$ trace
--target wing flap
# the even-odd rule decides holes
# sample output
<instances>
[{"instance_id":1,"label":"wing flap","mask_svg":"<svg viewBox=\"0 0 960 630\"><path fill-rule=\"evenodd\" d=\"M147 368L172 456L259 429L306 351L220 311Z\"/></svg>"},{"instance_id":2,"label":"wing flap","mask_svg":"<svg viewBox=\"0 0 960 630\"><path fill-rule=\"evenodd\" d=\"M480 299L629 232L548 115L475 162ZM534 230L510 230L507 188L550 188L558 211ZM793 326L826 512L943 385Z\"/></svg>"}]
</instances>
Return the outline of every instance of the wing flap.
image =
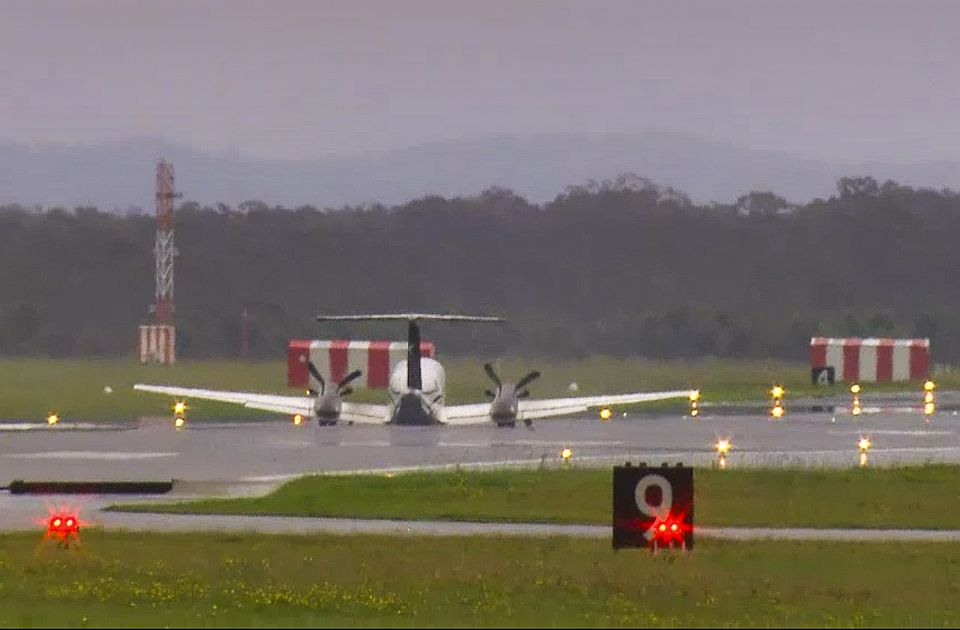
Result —
<instances>
[{"instance_id":1,"label":"wing flap","mask_svg":"<svg viewBox=\"0 0 960 630\"><path fill-rule=\"evenodd\" d=\"M342 402L341 415L341 420L349 416L355 422L361 422L365 419L377 424L382 424L386 422L388 418L390 410L389 406L375 404L347 402Z\"/></svg>"},{"instance_id":2,"label":"wing flap","mask_svg":"<svg viewBox=\"0 0 960 630\"><path fill-rule=\"evenodd\" d=\"M521 410L521 418L524 420L530 420L555 416L569 415L579 413L585 413L589 408L581 404L561 407L553 407L546 409Z\"/></svg>"},{"instance_id":3,"label":"wing flap","mask_svg":"<svg viewBox=\"0 0 960 630\"><path fill-rule=\"evenodd\" d=\"M244 407L252 409L265 411L283 414L309 416L313 414L312 401L305 399L303 404L298 405L253 401L244 403Z\"/></svg>"},{"instance_id":4,"label":"wing flap","mask_svg":"<svg viewBox=\"0 0 960 630\"><path fill-rule=\"evenodd\" d=\"M475 403L462 405L448 406L443 409L443 421L447 424L459 426L477 425L492 422L490 415L490 403Z\"/></svg>"}]
</instances>

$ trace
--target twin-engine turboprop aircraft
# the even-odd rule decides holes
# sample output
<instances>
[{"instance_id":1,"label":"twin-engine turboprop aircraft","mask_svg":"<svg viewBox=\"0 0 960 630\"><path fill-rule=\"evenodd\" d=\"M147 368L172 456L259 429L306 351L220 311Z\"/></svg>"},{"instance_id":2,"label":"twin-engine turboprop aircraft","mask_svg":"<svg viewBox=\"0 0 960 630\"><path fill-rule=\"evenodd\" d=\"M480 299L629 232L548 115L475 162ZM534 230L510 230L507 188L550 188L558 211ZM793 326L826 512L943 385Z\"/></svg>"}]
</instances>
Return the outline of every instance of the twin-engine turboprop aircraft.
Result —
<instances>
[{"instance_id":1,"label":"twin-engine turboprop aircraft","mask_svg":"<svg viewBox=\"0 0 960 630\"><path fill-rule=\"evenodd\" d=\"M312 416L322 425L331 425L341 421L360 424L432 425L441 424L460 426L494 423L500 426L514 426L519 420L529 427L533 419L573 414L593 408L687 397L689 390L535 400L529 400L528 385L541 375L532 371L515 384L502 382L489 363L483 368L497 389L485 391L490 401L476 404L446 406L444 399L445 373L439 361L420 355L420 321L503 322L502 318L478 316L419 314L318 316L317 321L370 321L399 320L408 322L408 358L398 363L389 377L390 404L365 404L343 400L352 390L348 384L361 375L360 371L354 371L339 382L328 384L312 363L308 367L319 388L311 389L308 396L288 396L137 384L133 389L183 398L194 398L240 404L247 408L291 415Z\"/></svg>"}]
</instances>

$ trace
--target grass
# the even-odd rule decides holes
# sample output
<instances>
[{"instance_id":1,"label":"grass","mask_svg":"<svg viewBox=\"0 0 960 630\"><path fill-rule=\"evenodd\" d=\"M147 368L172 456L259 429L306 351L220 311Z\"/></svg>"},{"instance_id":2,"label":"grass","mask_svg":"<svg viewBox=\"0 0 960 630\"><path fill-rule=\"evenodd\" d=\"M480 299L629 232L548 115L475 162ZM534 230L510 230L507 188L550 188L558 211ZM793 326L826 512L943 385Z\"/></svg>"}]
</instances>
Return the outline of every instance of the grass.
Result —
<instances>
[{"instance_id":1,"label":"grass","mask_svg":"<svg viewBox=\"0 0 960 630\"><path fill-rule=\"evenodd\" d=\"M119 510L183 513L248 514L483 521L579 523L609 524L611 516L611 469L515 470L401 474L397 475L309 476L288 483L269 495L257 498L209 499L184 503L116 506ZM698 469L695 474L696 522L702 526L762 526L960 528L960 510L947 507L960 505L960 466L931 465L914 467L837 470L745 469Z\"/></svg>"},{"instance_id":2,"label":"grass","mask_svg":"<svg viewBox=\"0 0 960 630\"><path fill-rule=\"evenodd\" d=\"M114 533L84 531L80 549L65 551L37 543L39 536L25 533L0 535L0 626L113 627L448 626L604 627L755 626L957 626L960 622L960 545L951 543L919 544L879 544L699 541L692 553L652 555L641 551L612 552L608 542L562 538L431 538L371 536L259 536L255 535Z\"/></svg>"},{"instance_id":3,"label":"grass","mask_svg":"<svg viewBox=\"0 0 960 630\"><path fill-rule=\"evenodd\" d=\"M170 415L171 398L132 391L132 385L137 382L293 394L303 391L286 387L286 369L284 361L242 361L235 360L181 361L173 366L140 365L133 359L50 360L0 358L0 380L3 384L2 413L5 418L43 419L49 410L57 410L66 421L131 418L143 415ZM809 369L805 364L776 361L726 360L717 359L660 361L595 357L581 360L561 361L550 359L502 359L497 370L504 379L515 380L533 368L541 370L544 376L531 387L534 397L572 396L567 385L576 381L581 395L698 387L703 390L703 402L764 400L771 382L779 381L787 388L787 398L808 395L845 394L843 385L816 388L809 384ZM489 385L481 369L484 358L442 358L447 371L447 397L450 404L484 401L482 391ZM190 400L190 419L202 419L270 416L227 404ZM960 388L960 370L949 369L938 375L940 389ZM867 386L864 401L875 391L894 391L906 388L919 389L916 383ZM637 407L641 409L683 411L687 402L680 400ZM385 403L385 391L357 391L353 400ZM113 394L104 394L104 386L112 387Z\"/></svg>"},{"instance_id":4,"label":"grass","mask_svg":"<svg viewBox=\"0 0 960 630\"><path fill-rule=\"evenodd\" d=\"M495 362L502 377L514 380L532 369L539 369L544 375L532 387L534 397L571 396L567 386L575 381L583 394L700 388L704 404L720 402L765 402L769 400L769 389L776 381L785 387L787 399L801 397L849 396L847 386L841 383L830 386L813 386L810 381L809 364L788 361L708 358L692 360L653 360L633 358L626 359L598 356L580 360L560 361L552 359L524 359L508 358ZM482 376L480 359L465 359L443 360L447 371L447 386L451 398L458 402L472 402L478 400ZM864 384L864 401L868 402L872 393L906 391L920 392L920 382ZM939 366L935 373L939 390L960 389L960 371L947 366ZM686 400L667 402L671 408L686 409Z\"/></svg>"},{"instance_id":5,"label":"grass","mask_svg":"<svg viewBox=\"0 0 960 630\"><path fill-rule=\"evenodd\" d=\"M3 384L0 412L5 418L42 420L50 410L56 410L66 422L77 420L121 419L153 415L171 416L171 398L132 391L132 386L138 382L205 386L215 388L290 393L285 383L286 376L285 367L278 362L184 361L172 366L140 365L133 359L48 360L47 359L0 359L0 380ZM196 400L190 400L190 418L218 418L242 416L264 416L237 406ZM107 385L113 390L109 395L103 392Z\"/></svg>"}]
</instances>

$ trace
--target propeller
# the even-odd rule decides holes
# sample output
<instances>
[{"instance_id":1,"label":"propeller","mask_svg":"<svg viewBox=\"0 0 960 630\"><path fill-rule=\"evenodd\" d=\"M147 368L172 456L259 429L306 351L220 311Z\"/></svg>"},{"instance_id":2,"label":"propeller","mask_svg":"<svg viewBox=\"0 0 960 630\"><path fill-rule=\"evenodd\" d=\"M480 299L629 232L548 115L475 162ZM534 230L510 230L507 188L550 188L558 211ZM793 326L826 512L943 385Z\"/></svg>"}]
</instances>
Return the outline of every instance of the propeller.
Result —
<instances>
[{"instance_id":1,"label":"propeller","mask_svg":"<svg viewBox=\"0 0 960 630\"><path fill-rule=\"evenodd\" d=\"M313 363L309 361L308 366L308 370L311 376L320 383L320 391L318 392L311 387L309 390L310 395L314 396L321 395L325 392L325 381L322 375Z\"/></svg>"},{"instance_id":2,"label":"propeller","mask_svg":"<svg viewBox=\"0 0 960 630\"><path fill-rule=\"evenodd\" d=\"M360 377L362 373L361 370L355 370L343 378L337 385L340 396L347 396L353 392L353 388L348 384Z\"/></svg>"},{"instance_id":3,"label":"propeller","mask_svg":"<svg viewBox=\"0 0 960 630\"><path fill-rule=\"evenodd\" d=\"M539 371L531 371L517 382L512 388L516 393L518 398L524 398L529 396L529 391L524 388L542 375ZM502 392L504 388L504 384L498 376L493 368L491 363L486 363L483 367L485 372L493 383L498 387L496 393L490 390L485 390L485 394L490 397L494 397Z\"/></svg>"},{"instance_id":4,"label":"propeller","mask_svg":"<svg viewBox=\"0 0 960 630\"><path fill-rule=\"evenodd\" d=\"M498 391L502 389L502 383L498 376L494 370L491 363L486 363L483 367L485 372L488 376L494 383L497 387Z\"/></svg>"},{"instance_id":5,"label":"propeller","mask_svg":"<svg viewBox=\"0 0 960 630\"><path fill-rule=\"evenodd\" d=\"M518 400L524 399L530 396L530 391L525 387L540 377L540 371L531 371L517 382L515 386L515 394ZM532 429L532 420L528 418L523 418L523 422L528 429Z\"/></svg>"},{"instance_id":6,"label":"propeller","mask_svg":"<svg viewBox=\"0 0 960 630\"><path fill-rule=\"evenodd\" d=\"M327 392L326 383L322 375L313 363L309 361L308 366L309 373L320 385L320 391L318 392L312 388L308 390L313 399L314 413L321 426L326 425L336 424L339 419L342 408L342 398L354 392L350 383L360 377L362 373L359 369L348 374L336 383L336 388L331 387Z\"/></svg>"},{"instance_id":7,"label":"propeller","mask_svg":"<svg viewBox=\"0 0 960 630\"><path fill-rule=\"evenodd\" d=\"M498 376L490 363L485 363L484 368L485 373L496 386L496 392L489 389L484 392L491 401L491 414L495 408L512 408L511 415L517 408L516 402L529 396L530 392L525 388L542 375L539 371L532 371L519 380L516 384L504 384ZM532 428L532 421L524 417L523 421L527 428Z\"/></svg>"},{"instance_id":8,"label":"propeller","mask_svg":"<svg viewBox=\"0 0 960 630\"><path fill-rule=\"evenodd\" d=\"M341 397L349 395L353 392L353 388L348 385L362 375L362 370L355 370L347 375L337 383L337 392ZM325 380L322 375L313 363L309 361L308 366L308 370L311 376L319 382L320 386L319 392L311 388L309 392L311 396L320 396L324 395L326 386Z\"/></svg>"},{"instance_id":9,"label":"propeller","mask_svg":"<svg viewBox=\"0 0 960 630\"><path fill-rule=\"evenodd\" d=\"M529 395L529 391L522 389L541 376L540 371L532 371L526 375L518 381L515 387L517 391L523 390L521 397L525 397Z\"/></svg>"}]
</instances>

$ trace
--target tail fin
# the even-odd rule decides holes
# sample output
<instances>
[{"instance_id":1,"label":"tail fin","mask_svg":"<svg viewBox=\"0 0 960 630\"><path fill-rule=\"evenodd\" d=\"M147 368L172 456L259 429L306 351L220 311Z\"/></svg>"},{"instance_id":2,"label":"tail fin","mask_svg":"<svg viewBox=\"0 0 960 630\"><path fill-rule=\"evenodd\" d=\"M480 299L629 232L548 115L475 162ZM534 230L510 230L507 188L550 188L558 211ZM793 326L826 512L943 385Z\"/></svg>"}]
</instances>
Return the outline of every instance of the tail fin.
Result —
<instances>
[{"instance_id":1,"label":"tail fin","mask_svg":"<svg viewBox=\"0 0 960 630\"><path fill-rule=\"evenodd\" d=\"M449 321L495 323L501 323L506 320L499 317L450 314L445 315L441 314L404 313L398 314L340 315L317 315L317 321L408 321L407 384L410 389L422 389L422 383L420 337L420 331L418 321Z\"/></svg>"},{"instance_id":2,"label":"tail fin","mask_svg":"<svg viewBox=\"0 0 960 630\"><path fill-rule=\"evenodd\" d=\"M408 389L422 390L421 357L421 346L419 325L416 320L411 319L408 324L407 380Z\"/></svg>"}]
</instances>

